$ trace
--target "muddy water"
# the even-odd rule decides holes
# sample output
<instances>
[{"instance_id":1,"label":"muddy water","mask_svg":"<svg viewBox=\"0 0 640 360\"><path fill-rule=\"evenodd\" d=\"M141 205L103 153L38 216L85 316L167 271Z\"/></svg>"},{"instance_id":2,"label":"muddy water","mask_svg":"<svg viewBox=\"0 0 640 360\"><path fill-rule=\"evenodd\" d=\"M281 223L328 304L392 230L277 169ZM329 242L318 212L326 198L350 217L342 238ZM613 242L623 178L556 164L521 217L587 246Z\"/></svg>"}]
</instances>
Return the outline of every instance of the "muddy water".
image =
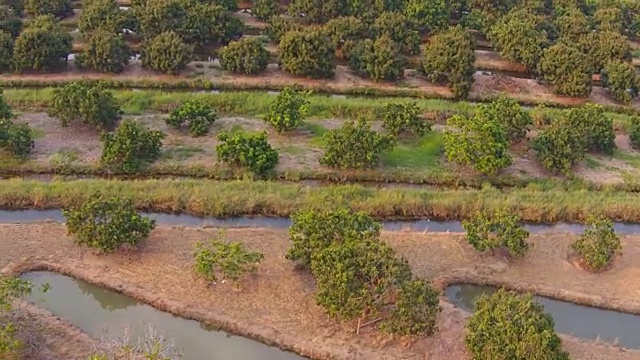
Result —
<instances>
[{"instance_id":1,"label":"muddy water","mask_svg":"<svg viewBox=\"0 0 640 360\"><path fill-rule=\"evenodd\" d=\"M159 225L200 227L205 226L213 227L248 228L254 227L284 229L290 226L291 222L289 218L263 217L237 217L223 218L201 217L182 214L178 215L155 213L145 213L144 215L156 219ZM448 232L464 232L460 221L435 221L422 219L409 221L386 221L382 222L384 230L391 231ZM51 210L0 210L0 223L20 223L42 221L50 221L61 222L65 221L60 209ZM564 223L554 224L526 224L525 227L532 233L548 232L553 233L581 233L584 229L584 225ZM615 230L620 234L640 234L640 224L624 223L614 223Z\"/></svg>"},{"instance_id":2,"label":"muddy water","mask_svg":"<svg viewBox=\"0 0 640 360\"><path fill-rule=\"evenodd\" d=\"M30 272L21 277L33 281L38 289L44 283L50 284L50 289L47 293L35 292L29 299L58 316L67 320L96 338L106 337L111 338L122 337L126 331L130 342L139 344L145 339L150 327L154 329L155 333L173 341L174 353L180 353L182 360L201 360L205 359L218 360L300 360L304 358L252 340L231 335L226 332L209 330L196 321L183 319L155 309L148 305L138 302L130 297L107 290L73 278L49 272Z\"/></svg>"},{"instance_id":3,"label":"muddy water","mask_svg":"<svg viewBox=\"0 0 640 360\"><path fill-rule=\"evenodd\" d=\"M544 305L545 311L551 314L555 323L555 328L558 333L562 333L590 340L598 339L610 343L616 343L626 348L640 349L640 316L612 311L599 309L541 297L535 297L536 301ZM461 308L468 311L473 311L475 299L484 294L491 294L498 289L494 287L465 284L461 284L448 287L445 292L448 299Z\"/></svg>"}]
</instances>

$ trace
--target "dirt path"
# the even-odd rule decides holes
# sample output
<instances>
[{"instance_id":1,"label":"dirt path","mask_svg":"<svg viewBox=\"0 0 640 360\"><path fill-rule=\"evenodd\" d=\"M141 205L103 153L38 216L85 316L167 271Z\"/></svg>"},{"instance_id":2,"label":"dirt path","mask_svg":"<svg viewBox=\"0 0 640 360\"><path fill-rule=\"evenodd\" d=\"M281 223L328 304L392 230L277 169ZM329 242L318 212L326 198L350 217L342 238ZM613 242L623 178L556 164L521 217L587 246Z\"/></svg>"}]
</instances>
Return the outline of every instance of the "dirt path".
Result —
<instances>
[{"instance_id":1,"label":"dirt path","mask_svg":"<svg viewBox=\"0 0 640 360\"><path fill-rule=\"evenodd\" d=\"M214 229L157 228L136 253L127 255L96 256L73 246L62 225L49 223L0 225L0 266L12 265L14 269L28 270L38 263L46 262L50 268L96 283L118 288L153 305L175 313L211 321L224 321L231 330L253 336L276 339L305 353L320 356L330 354L340 359L430 359L434 360L467 359L462 340L465 314L444 302L445 309L439 321L440 332L432 338L394 339L368 328L357 337L353 332L353 324L340 324L326 317L313 300L313 280L303 272L298 271L283 257L289 246L285 231L261 229L232 229L228 231L228 239L245 242L251 249L264 252L265 258L258 275L244 280L241 291L235 291L227 284L208 285L193 273L191 259L193 244L216 233ZM604 296L636 304L640 302L640 264L633 261L640 253L639 238L627 237L623 239L624 254L611 271L597 275L586 274L566 261L567 248L572 236L555 235L538 235L533 238L535 245L530 255L521 262L507 265L503 260L478 255L462 242L460 234L399 233L383 233L383 237L408 259L418 275L434 278L466 269L482 276L501 281L582 292L595 296ZM572 359L597 360L614 360L639 359L640 352L620 350L611 346L586 342L564 336L566 348L573 354Z\"/></svg>"}]
</instances>

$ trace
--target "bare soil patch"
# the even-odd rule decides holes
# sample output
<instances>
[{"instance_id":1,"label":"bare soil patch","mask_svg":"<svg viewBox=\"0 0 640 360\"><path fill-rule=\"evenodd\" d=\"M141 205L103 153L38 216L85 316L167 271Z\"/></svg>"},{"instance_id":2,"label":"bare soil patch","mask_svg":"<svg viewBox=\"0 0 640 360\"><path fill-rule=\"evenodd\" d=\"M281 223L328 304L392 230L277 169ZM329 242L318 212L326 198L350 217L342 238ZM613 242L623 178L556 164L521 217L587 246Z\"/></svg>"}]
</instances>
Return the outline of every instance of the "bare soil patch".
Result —
<instances>
[{"instance_id":1,"label":"bare soil patch","mask_svg":"<svg viewBox=\"0 0 640 360\"><path fill-rule=\"evenodd\" d=\"M37 268L49 268L99 284L116 288L166 311L211 322L225 320L224 325L249 336L275 339L283 346L320 357L332 355L339 359L468 359L463 343L465 314L443 301L444 311L439 320L440 332L432 338L395 339L368 328L356 337L352 324L341 324L326 317L313 300L314 285L310 276L294 269L293 264L283 258L289 246L286 231L262 229L230 229L227 235L230 240L243 241L249 248L265 253L265 258L257 275L243 279L241 291L236 291L228 284L209 285L192 271L192 244L214 234L216 229L193 229L158 227L136 253L127 256L119 255L97 256L75 247L60 224L40 223L36 224L0 224L0 266L10 265L14 272ZM640 252L640 237L622 237L624 252L610 271L596 275L581 271L566 261L568 246L574 237L563 234L546 234L532 236L534 247L525 259L505 265L505 260L476 254L463 240L461 234L385 232L382 237L409 260L417 275L436 279L441 283L455 275L465 274L472 279L487 280L520 288L535 288L553 290L558 295L573 293L589 298L607 299L611 303L637 306L640 302L640 265L635 260ZM594 360L637 359L640 353L563 336L566 347L576 359Z\"/></svg>"}]
</instances>

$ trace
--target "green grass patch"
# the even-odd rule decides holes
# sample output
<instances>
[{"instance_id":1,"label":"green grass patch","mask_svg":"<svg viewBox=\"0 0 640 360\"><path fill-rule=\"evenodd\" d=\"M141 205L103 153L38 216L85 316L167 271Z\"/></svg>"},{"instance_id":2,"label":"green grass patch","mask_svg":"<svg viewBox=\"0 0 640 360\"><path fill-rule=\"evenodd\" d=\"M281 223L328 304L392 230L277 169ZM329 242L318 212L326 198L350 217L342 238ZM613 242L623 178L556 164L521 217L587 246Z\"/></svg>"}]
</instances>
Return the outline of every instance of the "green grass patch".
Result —
<instances>
[{"instance_id":1,"label":"green grass patch","mask_svg":"<svg viewBox=\"0 0 640 360\"><path fill-rule=\"evenodd\" d=\"M393 150L382 155L382 164L386 167L407 169L421 171L430 171L439 168L439 162L443 149L442 140L443 142L443 134L439 132L430 132L419 139L400 141Z\"/></svg>"},{"instance_id":2,"label":"green grass patch","mask_svg":"<svg viewBox=\"0 0 640 360\"><path fill-rule=\"evenodd\" d=\"M613 158L622 161L631 166L637 169L640 169L640 155L633 153L628 152L617 149L618 150L615 150L613 154Z\"/></svg>"},{"instance_id":3,"label":"green grass patch","mask_svg":"<svg viewBox=\"0 0 640 360\"><path fill-rule=\"evenodd\" d=\"M200 153L204 153L204 151L201 147L185 145L165 149L162 153L162 159L167 160L183 161L190 158L195 155Z\"/></svg>"},{"instance_id":4,"label":"green grass patch","mask_svg":"<svg viewBox=\"0 0 640 360\"><path fill-rule=\"evenodd\" d=\"M595 169L601 166L600 162L596 159L590 156L587 156L585 159L585 163L587 168L591 169Z\"/></svg>"}]
</instances>

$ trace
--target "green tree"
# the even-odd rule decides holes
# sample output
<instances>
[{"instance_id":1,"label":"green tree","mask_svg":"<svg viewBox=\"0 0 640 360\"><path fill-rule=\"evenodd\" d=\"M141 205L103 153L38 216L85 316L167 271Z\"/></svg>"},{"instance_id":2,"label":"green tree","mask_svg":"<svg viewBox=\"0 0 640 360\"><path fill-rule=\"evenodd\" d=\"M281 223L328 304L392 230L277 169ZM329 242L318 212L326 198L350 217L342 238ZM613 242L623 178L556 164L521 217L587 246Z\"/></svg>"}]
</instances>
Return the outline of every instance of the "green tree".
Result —
<instances>
[{"instance_id":1,"label":"green tree","mask_svg":"<svg viewBox=\"0 0 640 360\"><path fill-rule=\"evenodd\" d=\"M269 113L265 116L264 121L274 127L278 133L282 134L296 129L302 125L309 109L310 103L309 97L311 93L307 92L299 91L291 87L285 87L278 95L275 101L271 103Z\"/></svg>"},{"instance_id":2,"label":"green tree","mask_svg":"<svg viewBox=\"0 0 640 360\"><path fill-rule=\"evenodd\" d=\"M447 129L444 135L445 154L448 160L459 165L470 166L477 171L487 175L492 175L512 164L512 159L508 152L508 135L497 119L488 118L484 116L476 116L469 118L459 115L455 115L447 120Z\"/></svg>"},{"instance_id":3,"label":"green tree","mask_svg":"<svg viewBox=\"0 0 640 360\"><path fill-rule=\"evenodd\" d=\"M266 69L269 61L269 54L263 45L260 39L256 38L243 38L237 41L233 41L225 47L221 49L219 56L221 65L223 69L237 73L252 75L258 74Z\"/></svg>"},{"instance_id":4,"label":"green tree","mask_svg":"<svg viewBox=\"0 0 640 360\"><path fill-rule=\"evenodd\" d=\"M566 126L576 129L580 132L586 151L599 152L611 155L616 148L615 139L615 132L613 126L613 121L611 117L607 116L603 107L595 104L587 104L580 107L570 109L564 112L558 121L566 123Z\"/></svg>"},{"instance_id":5,"label":"green tree","mask_svg":"<svg viewBox=\"0 0 640 360\"><path fill-rule=\"evenodd\" d=\"M562 43L558 43L545 50L538 66L538 70L545 80L551 84L553 92L562 95L578 97L587 97L591 92L593 69L590 63L588 56L578 49Z\"/></svg>"},{"instance_id":6,"label":"green tree","mask_svg":"<svg viewBox=\"0 0 640 360\"><path fill-rule=\"evenodd\" d=\"M417 279L401 283L398 293L396 303L391 316L383 322L382 326L383 330L402 336L409 335L416 335L420 334L433 335L437 329L436 323L438 315L441 310L439 303L439 292L427 281L420 279Z\"/></svg>"},{"instance_id":7,"label":"green tree","mask_svg":"<svg viewBox=\"0 0 640 360\"><path fill-rule=\"evenodd\" d=\"M407 103L394 103L387 103L382 113L383 126L385 130L395 137L396 137L404 133L410 133L415 136L420 137L431 130L431 124L423 120L421 116L421 110L415 102Z\"/></svg>"},{"instance_id":8,"label":"green tree","mask_svg":"<svg viewBox=\"0 0 640 360\"><path fill-rule=\"evenodd\" d=\"M24 4L25 11L27 15L34 17L51 14L57 17L62 18L73 15L73 9L70 0L25 0Z\"/></svg>"},{"instance_id":9,"label":"green tree","mask_svg":"<svg viewBox=\"0 0 640 360\"><path fill-rule=\"evenodd\" d=\"M76 57L75 63L80 67L85 67L97 71L107 73L118 73L123 71L125 66L128 64L132 53L121 35L113 33L110 30L100 29L92 33L88 38L83 52Z\"/></svg>"},{"instance_id":10,"label":"green tree","mask_svg":"<svg viewBox=\"0 0 640 360\"><path fill-rule=\"evenodd\" d=\"M174 30L165 28L165 31L175 31L184 38L187 43L199 46L203 46L207 44L225 44L232 40L242 36L244 25L240 20L232 16L230 12L223 7L218 5L212 5L205 2L193 4L186 7L187 15L181 29Z\"/></svg>"},{"instance_id":11,"label":"green tree","mask_svg":"<svg viewBox=\"0 0 640 360\"><path fill-rule=\"evenodd\" d=\"M450 10L451 12L449 1L443 0L434 0L430 1L416 0L408 0L404 8L404 13L407 18L414 23L419 25L422 29L430 32L434 32L445 29L449 26Z\"/></svg>"},{"instance_id":12,"label":"green tree","mask_svg":"<svg viewBox=\"0 0 640 360\"><path fill-rule=\"evenodd\" d=\"M599 6L597 10L593 14L593 19L595 23L596 30L605 31L611 31L621 33L623 32L625 27L624 25L625 19L624 20L623 5L618 2L617 6Z\"/></svg>"},{"instance_id":13,"label":"green tree","mask_svg":"<svg viewBox=\"0 0 640 360\"><path fill-rule=\"evenodd\" d=\"M422 65L422 69L430 82L439 83L446 83L451 89L456 98L467 98L474 80L473 76L475 72L474 65L475 60L474 47L474 41L464 28L457 26L449 29L432 37L425 50Z\"/></svg>"},{"instance_id":14,"label":"green tree","mask_svg":"<svg viewBox=\"0 0 640 360\"><path fill-rule=\"evenodd\" d=\"M375 21L372 28L373 33L378 37L387 36L400 47L400 52L407 55L417 55L420 51L421 38L419 33L415 28L415 26L411 20L401 13L395 12L383 12Z\"/></svg>"},{"instance_id":15,"label":"green tree","mask_svg":"<svg viewBox=\"0 0 640 360\"><path fill-rule=\"evenodd\" d=\"M187 20L188 13L185 6L186 2L179 0L158 0L156 1L144 1L139 4L133 3L131 9L135 14L139 22L139 31L141 36L145 39L153 38L163 33L172 31L184 38L184 34L182 31Z\"/></svg>"},{"instance_id":16,"label":"green tree","mask_svg":"<svg viewBox=\"0 0 640 360\"><path fill-rule=\"evenodd\" d=\"M508 138L511 143L516 143L525 139L529 127L533 124L533 120L530 114L519 105L517 101L506 96L500 96L488 104L482 104L478 105L475 116L494 122L499 123L505 131Z\"/></svg>"},{"instance_id":17,"label":"green tree","mask_svg":"<svg viewBox=\"0 0 640 360\"><path fill-rule=\"evenodd\" d=\"M354 17L340 17L338 18L332 19L323 26L323 30L326 35L330 37L336 49L342 49L345 43L351 41L356 41L366 36L367 27L361 19ZM344 53L341 58L347 58Z\"/></svg>"},{"instance_id":18,"label":"green tree","mask_svg":"<svg viewBox=\"0 0 640 360\"><path fill-rule=\"evenodd\" d=\"M400 47L386 35L382 35L374 40L366 39L358 43L355 47L349 54L349 67L354 71L365 74L375 82L398 80L404 76L404 69L407 62L405 56L399 55Z\"/></svg>"},{"instance_id":19,"label":"green tree","mask_svg":"<svg viewBox=\"0 0 640 360\"><path fill-rule=\"evenodd\" d=\"M487 212L478 212L470 219L463 221L462 225L466 232L466 239L477 251L482 252L489 250L493 252L496 249L506 248L512 257L523 257L531 246L527 242L530 233L520 225L520 217L505 209L502 209L491 213Z\"/></svg>"},{"instance_id":20,"label":"green tree","mask_svg":"<svg viewBox=\"0 0 640 360\"><path fill-rule=\"evenodd\" d=\"M63 211L67 232L75 238L76 244L83 245L98 249L104 252L112 252L126 244L136 246L142 239L146 238L155 227L156 221L142 216L135 210L133 201L119 197L105 198L98 195L90 198L80 206Z\"/></svg>"},{"instance_id":21,"label":"green tree","mask_svg":"<svg viewBox=\"0 0 640 360\"><path fill-rule=\"evenodd\" d=\"M630 120L630 127L628 131L629 135L629 141L632 147L637 150L640 150L640 117L638 116L633 116Z\"/></svg>"},{"instance_id":22,"label":"green tree","mask_svg":"<svg viewBox=\"0 0 640 360\"><path fill-rule=\"evenodd\" d=\"M4 91L1 87L0 90L0 119L12 119L14 118L14 114L4 98Z\"/></svg>"},{"instance_id":23,"label":"green tree","mask_svg":"<svg viewBox=\"0 0 640 360\"><path fill-rule=\"evenodd\" d=\"M329 78L334 76L334 68L335 48L330 38L325 35L319 30L311 29L309 30L300 30L290 31L285 34L280 41L279 46L279 56L281 65L284 70L294 75L315 78Z\"/></svg>"},{"instance_id":24,"label":"green tree","mask_svg":"<svg viewBox=\"0 0 640 360\"><path fill-rule=\"evenodd\" d=\"M16 124L9 118L0 119L0 148L21 159L25 159L32 153L34 146L34 138L32 129L26 124Z\"/></svg>"},{"instance_id":25,"label":"green tree","mask_svg":"<svg viewBox=\"0 0 640 360\"><path fill-rule=\"evenodd\" d=\"M10 34L12 39L15 39L21 32L23 28L23 22L20 16L20 12L16 12L16 11L9 7L2 7L0 4L0 30L1 30Z\"/></svg>"},{"instance_id":26,"label":"green tree","mask_svg":"<svg viewBox=\"0 0 640 360\"><path fill-rule=\"evenodd\" d=\"M103 133L101 139L103 146L101 158L101 165L110 170L129 174L134 173L145 165L152 162L158 158L161 152L162 142L165 136L162 132L150 130L136 122L129 120L124 120L118 127L115 132Z\"/></svg>"},{"instance_id":27,"label":"green tree","mask_svg":"<svg viewBox=\"0 0 640 360\"><path fill-rule=\"evenodd\" d=\"M246 249L243 243L237 242L231 242L224 240L225 235L224 231L220 231L218 236L203 242L196 243L194 255L195 265L196 272L200 274L207 280L211 282L217 282L220 276L223 280L229 279L236 284L240 279L244 275L257 272L257 266L265 256L261 253L257 252L252 252Z\"/></svg>"},{"instance_id":28,"label":"green tree","mask_svg":"<svg viewBox=\"0 0 640 360\"><path fill-rule=\"evenodd\" d=\"M612 97L616 100L629 105L633 99L638 96L640 89L640 77L637 72L635 66L627 61L615 60L610 62L606 65L601 73L601 79L604 87L608 89Z\"/></svg>"},{"instance_id":29,"label":"green tree","mask_svg":"<svg viewBox=\"0 0 640 360\"><path fill-rule=\"evenodd\" d=\"M201 101L194 99L190 99L185 101L177 107L171 111L169 117L165 120L168 125L174 128L178 129L185 123L187 124L190 134L194 137L202 136L208 133L210 127L218 118L217 113L207 104Z\"/></svg>"},{"instance_id":30,"label":"green tree","mask_svg":"<svg viewBox=\"0 0 640 360\"><path fill-rule=\"evenodd\" d=\"M276 167L279 156L276 150L271 147L267 140L266 133L264 132L257 134L247 134L239 133L232 135L223 132L218 135L219 144L216 147L216 151L218 160L232 166L246 168L257 175L265 175Z\"/></svg>"},{"instance_id":31,"label":"green tree","mask_svg":"<svg viewBox=\"0 0 640 360\"><path fill-rule=\"evenodd\" d=\"M159 72L170 74L177 75L182 71L193 58L193 47L185 43L180 36L171 31L165 32L143 43L141 51L141 58L143 66Z\"/></svg>"},{"instance_id":32,"label":"green tree","mask_svg":"<svg viewBox=\"0 0 640 360\"><path fill-rule=\"evenodd\" d=\"M8 32L0 30L0 71L5 71L11 68L12 63L14 42L11 36Z\"/></svg>"},{"instance_id":33,"label":"green tree","mask_svg":"<svg viewBox=\"0 0 640 360\"><path fill-rule=\"evenodd\" d=\"M113 96L112 91L106 90L104 82L78 81L69 83L61 87L55 88L53 92L52 101L49 113L50 116L59 118L63 127L67 126L70 121L79 120L84 123L89 124L100 130L109 130L113 129L120 119L123 113Z\"/></svg>"},{"instance_id":34,"label":"green tree","mask_svg":"<svg viewBox=\"0 0 640 360\"><path fill-rule=\"evenodd\" d=\"M626 36L616 32L608 31L596 31L590 33L583 38L581 44L583 51L587 54L594 73L600 73L607 63L614 60L620 60L631 61L631 49L629 41Z\"/></svg>"},{"instance_id":35,"label":"green tree","mask_svg":"<svg viewBox=\"0 0 640 360\"><path fill-rule=\"evenodd\" d=\"M100 28L105 30L114 34L121 32L125 25L125 15L122 10L120 10L116 1L114 0L83 0L82 5L82 11L78 19L77 25L80 32L84 35L90 34Z\"/></svg>"},{"instance_id":36,"label":"green tree","mask_svg":"<svg viewBox=\"0 0 640 360\"><path fill-rule=\"evenodd\" d=\"M276 43L280 43L280 42L285 34L291 31L297 30L301 30L302 28L299 24L294 22L292 19L284 17L277 15L275 15L270 18L268 22L268 26L265 32L267 36L271 40Z\"/></svg>"},{"instance_id":37,"label":"green tree","mask_svg":"<svg viewBox=\"0 0 640 360\"><path fill-rule=\"evenodd\" d=\"M268 21L271 17L279 14L280 10L276 1L274 0L253 0L252 13L254 15L260 20L264 21Z\"/></svg>"},{"instance_id":38,"label":"green tree","mask_svg":"<svg viewBox=\"0 0 640 360\"><path fill-rule=\"evenodd\" d=\"M348 15L349 11L349 0L294 0L289 4L288 11L291 16L305 22L318 24L325 23L331 19ZM300 17L299 14L304 14L304 17Z\"/></svg>"},{"instance_id":39,"label":"green tree","mask_svg":"<svg viewBox=\"0 0 640 360\"><path fill-rule=\"evenodd\" d=\"M586 146L581 131L566 124L566 122L555 122L540 132L531 142L530 147L536 151L536 157L543 167L551 172L569 175L573 166L584 159L586 151Z\"/></svg>"},{"instance_id":40,"label":"green tree","mask_svg":"<svg viewBox=\"0 0 640 360\"><path fill-rule=\"evenodd\" d=\"M321 165L340 169L364 169L376 167L379 162L380 153L394 146L394 141L392 136L382 135L372 130L370 126L364 118L359 118L356 122L352 121L348 121L340 128L327 131L323 136L323 141L325 145L325 153L319 161Z\"/></svg>"},{"instance_id":41,"label":"green tree","mask_svg":"<svg viewBox=\"0 0 640 360\"><path fill-rule=\"evenodd\" d=\"M49 15L36 18L17 38L14 45L13 58L13 66L15 70L19 72L30 69L42 71L47 71L62 65L70 53L72 48L72 38L70 34L61 29L52 16Z\"/></svg>"},{"instance_id":42,"label":"green tree","mask_svg":"<svg viewBox=\"0 0 640 360\"><path fill-rule=\"evenodd\" d=\"M221 6L224 9L229 12L234 12L238 11L238 4L237 0L214 0L212 1L213 5Z\"/></svg>"},{"instance_id":43,"label":"green tree","mask_svg":"<svg viewBox=\"0 0 640 360\"><path fill-rule=\"evenodd\" d=\"M587 227L578 239L571 246L581 258L584 264L592 271L599 271L605 268L613 258L622 248L619 237L616 235L612 221L608 219L595 217L589 217L587 220Z\"/></svg>"},{"instance_id":44,"label":"green tree","mask_svg":"<svg viewBox=\"0 0 640 360\"><path fill-rule=\"evenodd\" d=\"M9 360L14 359L20 359L24 358L24 351L26 345L19 336L20 324L14 317L16 313L14 306L16 300L20 300L30 295L33 289L33 283L29 281L11 277L0 275L0 316L3 320L0 324L0 358ZM46 284L42 286L42 291L46 292L49 286Z\"/></svg>"},{"instance_id":45,"label":"green tree","mask_svg":"<svg viewBox=\"0 0 640 360\"><path fill-rule=\"evenodd\" d=\"M574 7L557 15L554 19L554 24L560 38L561 39L568 44L576 44L586 35L591 31L590 23L588 17L580 10Z\"/></svg>"},{"instance_id":46,"label":"green tree","mask_svg":"<svg viewBox=\"0 0 640 360\"><path fill-rule=\"evenodd\" d=\"M307 209L298 211L292 214L291 219L292 223L288 231L292 246L285 258L299 262L307 267L311 265L312 256L335 243L340 243L348 239L356 240L379 237L381 225L364 212L357 212L344 208L339 209L323 210Z\"/></svg>"},{"instance_id":47,"label":"green tree","mask_svg":"<svg viewBox=\"0 0 640 360\"><path fill-rule=\"evenodd\" d=\"M474 360L483 360L507 359L514 360L569 360L568 354L561 350L561 340L554 331L554 322L551 316L544 312L544 306L534 301L531 295L522 295L501 289L494 294L481 296L475 303L475 310L467 324L467 333L465 337L466 345Z\"/></svg>"}]
</instances>

